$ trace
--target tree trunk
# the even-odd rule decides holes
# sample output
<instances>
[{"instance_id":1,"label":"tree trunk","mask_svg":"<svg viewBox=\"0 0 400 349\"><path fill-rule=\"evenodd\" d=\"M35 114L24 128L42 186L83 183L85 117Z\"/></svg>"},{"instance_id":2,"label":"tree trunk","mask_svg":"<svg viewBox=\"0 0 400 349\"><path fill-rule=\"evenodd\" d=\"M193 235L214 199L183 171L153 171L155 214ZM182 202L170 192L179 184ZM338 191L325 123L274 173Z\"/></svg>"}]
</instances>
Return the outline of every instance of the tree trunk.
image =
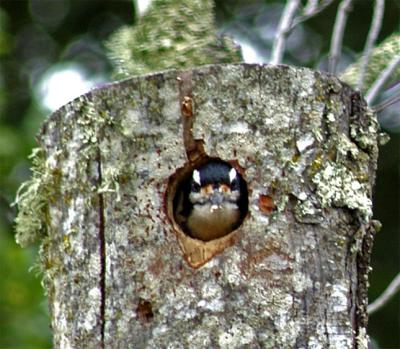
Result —
<instances>
[{"instance_id":1,"label":"tree trunk","mask_svg":"<svg viewBox=\"0 0 400 349\"><path fill-rule=\"evenodd\" d=\"M45 272L45 285L48 292L55 348L366 348L367 273L374 226L371 222L371 198L376 166L378 130L376 118L359 95L333 76L303 68L234 64L206 66L183 72L173 70L134 78L108 85L84 95L55 112L45 124L39 138L46 155L46 166L52 178L47 219L48 234L43 241L41 255ZM208 156L231 162L242 174L249 188L248 214L240 228L221 238L207 242L189 238L174 219L174 197L180 182L198 163L208 160Z\"/></svg>"}]
</instances>

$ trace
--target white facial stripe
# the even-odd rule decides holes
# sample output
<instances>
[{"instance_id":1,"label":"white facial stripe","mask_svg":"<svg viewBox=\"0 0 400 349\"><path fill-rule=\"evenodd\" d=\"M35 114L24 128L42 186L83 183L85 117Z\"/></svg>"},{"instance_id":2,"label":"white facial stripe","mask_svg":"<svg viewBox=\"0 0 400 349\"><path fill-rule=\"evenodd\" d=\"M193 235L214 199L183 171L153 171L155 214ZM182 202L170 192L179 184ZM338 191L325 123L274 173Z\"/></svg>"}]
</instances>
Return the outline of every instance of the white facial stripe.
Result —
<instances>
[{"instance_id":1,"label":"white facial stripe","mask_svg":"<svg viewBox=\"0 0 400 349\"><path fill-rule=\"evenodd\" d=\"M201 186L200 173L198 170L194 170L192 176L192 177L194 181L195 182L199 185Z\"/></svg>"},{"instance_id":2,"label":"white facial stripe","mask_svg":"<svg viewBox=\"0 0 400 349\"><path fill-rule=\"evenodd\" d=\"M231 183L233 182L237 175L237 173L235 169L233 167L229 172L229 178Z\"/></svg>"}]
</instances>

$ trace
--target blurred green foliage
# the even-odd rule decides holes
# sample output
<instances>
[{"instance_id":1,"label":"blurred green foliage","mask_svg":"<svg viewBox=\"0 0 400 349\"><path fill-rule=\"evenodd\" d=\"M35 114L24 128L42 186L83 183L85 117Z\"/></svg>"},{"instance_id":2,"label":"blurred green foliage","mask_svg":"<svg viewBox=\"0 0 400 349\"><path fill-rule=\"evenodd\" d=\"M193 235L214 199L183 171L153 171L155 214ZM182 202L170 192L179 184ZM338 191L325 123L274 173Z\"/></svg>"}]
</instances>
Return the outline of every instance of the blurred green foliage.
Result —
<instances>
[{"instance_id":1,"label":"blurred green foliage","mask_svg":"<svg viewBox=\"0 0 400 349\"><path fill-rule=\"evenodd\" d=\"M0 349L34 348L51 348L51 334L47 312L47 306L37 269L37 246L23 249L16 245L13 228L14 208L10 207L19 185L30 177L28 156L35 145L35 135L49 111L44 103L44 96L41 87L45 73L55 69L61 70L64 64L73 64L84 72L84 77L92 82L110 80L112 69L104 44L118 28L134 23L136 16L132 1L29 0L24 1L2 0L0 4L0 343ZM381 153L374 202L375 217L383 222L383 229L376 238L373 259L373 270L370 276L370 297L375 300L399 270L399 253L400 241L398 232L399 210L399 189L400 135L392 132L392 141L381 149ZM219 31L233 36L244 45L250 46L257 55L267 61L270 53L275 29L284 4L284 0L216 0L216 15ZM323 70L326 66L326 59L338 1L334 1L323 13L300 26L289 38L284 62ZM349 18L349 29L345 32L344 55L339 65L343 69L355 61L363 48L370 22L373 2L368 0L356 0ZM381 348L400 348L398 312L400 297L396 296L384 309L371 316L369 332ZM383 27L379 37L380 42L397 30L400 14L400 2L396 0L387 0ZM65 86L61 85L52 88L63 90Z\"/></svg>"},{"instance_id":2,"label":"blurred green foliage","mask_svg":"<svg viewBox=\"0 0 400 349\"><path fill-rule=\"evenodd\" d=\"M215 23L213 10L214 4L213 0L154 0L154 6L149 7L145 15L140 18L136 26L124 26L111 36L107 44L119 78L123 78L171 68L186 68L194 65L241 62L240 51L228 37L217 36L217 29Z\"/></svg>"}]
</instances>

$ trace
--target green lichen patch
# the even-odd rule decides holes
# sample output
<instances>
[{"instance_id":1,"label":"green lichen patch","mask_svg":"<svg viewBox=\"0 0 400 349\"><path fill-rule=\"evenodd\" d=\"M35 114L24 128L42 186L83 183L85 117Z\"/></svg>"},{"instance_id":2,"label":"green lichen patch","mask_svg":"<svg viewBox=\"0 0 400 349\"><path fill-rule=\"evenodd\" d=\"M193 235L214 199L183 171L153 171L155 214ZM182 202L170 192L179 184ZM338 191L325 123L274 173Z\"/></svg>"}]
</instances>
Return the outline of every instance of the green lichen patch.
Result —
<instances>
[{"instance_id":1,"label":"green lichen patch","mask_svg":"<svg viewBox=\"0 0 400 349\"><path fill-rule=\"evenodd\" d=\"M79 141L81 151L70 150L82 165L74 168L80 174L76 177L82 180L64 184L62 189L61 185L62 169L57 166L61 157L68 157L68 151L55 150L49 153L43 148L34 148L30 157L32 164L32 174L30 179L22 184L18 190L14 204L18 207L18 214L15 220L16 228L16 241L24 247L46 236L49 225L49 218L48 207L58 200L61 191L63 191L63 200L68 201L72 191L76 189L83 190L88 187L87 175L89 168L90 160L98 157L98 144L101 133L105 125L112 125L114 119L107 113L107 109L100 110L93 101L84 96L75 101L75 110L80 111L80 117L75 121L79 128L79 132L74 132L72 127L67 128L61 135L60 143L69 143L74 144ZM91 183L93 193L98 190L96 183ZM103 189L109 189L111 184L107 184ZM92 204L89 197L87 206Z\"/></svg>"},{"instance_id":2,"label":"green lichen patch","mask_svg":"<svg viewBox=\"0 0 400 349\"><path fill-rule=\"evenodd\" d=\"M79 140L83 146L83 151L77 155L81 156L87 160L96 157L98 149L99 138L101 135L101 129L105 126L109 126L113 124L113 117L107 112L108 108L99 108L100 106L96 104L93 100L89 99L85 96L81 96L79 101L76 103L79 105L80 115L76 121L80 128ZM107 101L104 97L105 103Z\"/></svg>"},{"instance_id":3,"label":"green lichen patch","mask_svg":"<svg viewBox=\"0 0 400 349\"><path fill-rule=\"evenodd\" d=\"M350 135L355 141L361 149L369 150L376 147L376 140L377 134L379 130L379 125L376 116L368 109L364 114L360 116L358 120L354 120L350 125Z\"/></svg>"},{"instance_id":4,"label":"green lichen patch","mask_svg":"<svg viewBox=\"0 0 400 349\"><path fill-rule=\"evenodd\" d=\"M60 174L49 165L55 158L47 158L44 149L40 148L34 148L31 155L29 157L33 163L31 168L32 174L31 179L23 183L18 190L14 204L18 206L18 214L15 220L16 238L17 243L24 247L38 240L47 234L47 230L48 206L51 199L54 199L56 186L55 182L59 181Z\"/></svg>"},{"instance_id":5,"label":"green lichen patch","mask_svg":"<svg viewBox=\"0 0 400 349\"><path fill-rule=\"evenodd\" d=\"M107 193L111 193L115 195L116 202L120 202L121 196L120 185L125 183L129 180L132 180L134 176L134 164L130 164L132 165L127 167L122 168L121 166L115 165L118 167L106 167L102 172L102 181L100 187L96 190L100 194Z\"/></svg>"},{"instance_id":6,"label":"green lichen patch","mask_svg":"<svg viewBox=\"0 0 400 349\"><path fill-rule=\"evenodd\" d=\"M369 110L359 94L355 93L350 95L350 108L343 109L343 93L329 94L329 100L324 110L324 114L319 132L321 137L316 139L321 149L315 156L309 169L309 174L316 187L315 191L319 202L316 207L314 202L303 203L298 209L299 216L307 215L309 207L315 208L322 207L345 207L357 211L362 221L367 222L372 216L371 187L374 182L374 174L370 169L376 165L379 126L375 114ZM343 114L344 109L347 113Z\"/></svg>"}]
</instances>

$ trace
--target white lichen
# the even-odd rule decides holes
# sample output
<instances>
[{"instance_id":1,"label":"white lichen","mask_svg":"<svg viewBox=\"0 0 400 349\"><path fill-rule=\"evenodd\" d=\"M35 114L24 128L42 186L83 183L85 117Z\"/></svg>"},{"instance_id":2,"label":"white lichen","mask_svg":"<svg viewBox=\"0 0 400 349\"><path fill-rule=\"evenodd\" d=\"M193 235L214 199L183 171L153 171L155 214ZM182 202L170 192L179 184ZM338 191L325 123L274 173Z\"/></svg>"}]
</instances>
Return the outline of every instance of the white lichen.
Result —
<instances>
[{"instance_id":1,"label":"white lichen","mask_svg":"<svg viewBox=\"0 0 400 349\"><path fill-rule=\"evenodd\" d=\"M306 201L297 203L299 204L295 206L300 216L314 215L318 212L317 211L316 209L310 200L308 200Z\"/></svg>"},{"instance_id":2,"label":"white lichen","mask_svg":"<svg viewBox=\"0 0 400 349\"><path fill-rule=\"evenodd\" d=\"M108 167L110 168L106 168L102 174L102 181L101 185L98 189L98 193L113 193L117 194L115 199L118 203L121 199L120 193L119 176L120 178L122 172L121 169L113 167Z\"/></svg>"},{"instance_id":3,"label":"white lichen","mask_svg":"<svg viewBox=\"0 0 400 349\"><path fill-rule=\"evenodd\" d=\"M83 326L86 331L91 331L97 325L98 317L98 310L96 306L94 306L87 311L84 319ZM88 293L88 299L91 303L96 304L100 304L101 294L100 290L97 286L96 288L92 288Z\"/></svg>"},{"instance_id":4,"label":"white lichen","mask_svg":"<svg viewBox=\"0 0 400 349\"><path fill-rule=\"evenodd\" d=\"M296 146L299 152L302 153L314 143L314 136L311 134L306 134L300 138L296 141Z\"/></svg>"},{"instance_id":5,"label":"white lichen","mask_svg":"<svg viewBox=\"0 0 400 349\"><path fill-rule=\"evenodd\" d=\"M293 274L293 287L294 291L300 293L304 291L305 289L310 288L313 286L312 281L308 275L304 273L300 272Z\"/></svg>"},{"instance_id":6,"label":"white lichen","mask_svg":"<svg viewBox=\"0 0 400 349\"><path fill-rule=\"evenodd\" d=\"M366 328L362 327L359 330L359 332L356 338L357 343L357 347L360 349L367 349L369 346L369 337L367 333Z\"/></svg>"},{"instance_id":7,"label":"white lichen","mask_svg":"<svg viewBox=\"0 0 400 349\"><path fill-rule=\"evenodd\" d=\"M249 132L249 128L247 123L243 122L238 122L234 124L233 124L229 127L229 131L230 133L234 133L245 134Z\"/></svg>"},{"instance_id":8,"label":"white lichen","mask_svg":"<svg viewBox=\"0 0 400 349\"><path fill-rule=\"evenodd\" d=\"M205 347L211 348L212 346L211 338L210 337L210 333L208 333L200 329L196 329L188 335L188 341L193 348L207 348Z\"/></svg>"},{"instance_id":9,"label":"white lichen","mask_svg":"<svg viewBox=\"0 0 400 349\"><path fill-rule=\"evenodd\" d=\"M235 322L228 331L220 332L218 336L218 343L221 349L225 349L241 348L245 345L252 343L255 337L255 333L252 327L248 324L239 322Z\"/></svg>"},{"instance_id":10,"label":"white lichen","mask_svg":"<svg viewBox=\"0 0 400 349\"><path fill-rule=\"evenodd\" d=\"M339 284L334 284L336 285L332 285L329 298L331 300L330 304L331 304L330 310L334 312L345 312L348 307L348 286L343 285Z\"/></svg>"},{"instance_id":11,"label":"white lichen","mask_svg":"<svg viewBox=\"0 0 400 349\"><path fill-rule=\"evenodd\" d=\"M368 196L368 185L359 182L351 171L344 166L333 162L328 161L312 179L317 188L317 194L323 207L337 206L338 207L347 207L351 209L355 209L359 211L361 217L367 222L372 216L372 204L371 200Z\"/></svg>"},{"instance_id":12,"label":"white lichen","mask_svg":"<svg viewBox=\"0 0 400 349\"><path fill-rule=\"evenodd\" d=\"M360 127L360 125L353 123L350 124L350 135L357 143L362 149L372 148L376 146L376 136L379 129L379 125L375 114L369 109L364 117L369 121L366 127Z\"/></svg>"}]
</instances>

